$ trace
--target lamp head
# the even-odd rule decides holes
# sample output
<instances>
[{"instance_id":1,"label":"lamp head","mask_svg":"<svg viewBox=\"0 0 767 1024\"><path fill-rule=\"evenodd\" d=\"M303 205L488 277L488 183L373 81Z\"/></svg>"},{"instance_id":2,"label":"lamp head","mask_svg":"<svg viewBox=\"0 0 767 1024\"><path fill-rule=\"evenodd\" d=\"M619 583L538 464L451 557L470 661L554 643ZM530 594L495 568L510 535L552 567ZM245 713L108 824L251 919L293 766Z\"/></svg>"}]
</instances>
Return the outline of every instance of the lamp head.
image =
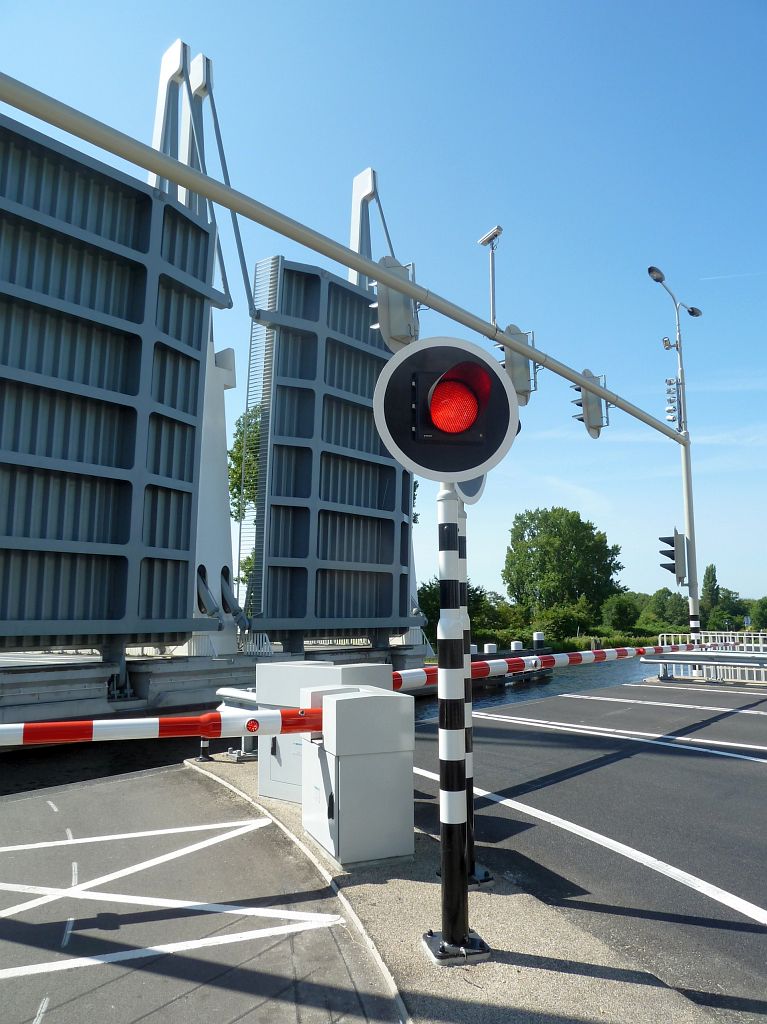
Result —
<instances>
[{"instance_id":1,"label":"lamp head","mask_svg":"<svg viewBox=\"0 0 767 1024\"><path fill-rule=\"evenodd\" d=\"M658 268L653 266L649 266L647 271L652 280L658 283L663 283L665 280L665 276L662 271Z\"/></svg>"},{"instance_id":2,"label":"lamp head","mask_svg":"<svg viewBox=\"0 0 767 1024\"><path fill-rule=\"evenodd\" d=\"M693 317L698 317L702 316L702 312L699 308L695 307L688 307L687 310L689 315Z\"/></svg>"}]
</instances>

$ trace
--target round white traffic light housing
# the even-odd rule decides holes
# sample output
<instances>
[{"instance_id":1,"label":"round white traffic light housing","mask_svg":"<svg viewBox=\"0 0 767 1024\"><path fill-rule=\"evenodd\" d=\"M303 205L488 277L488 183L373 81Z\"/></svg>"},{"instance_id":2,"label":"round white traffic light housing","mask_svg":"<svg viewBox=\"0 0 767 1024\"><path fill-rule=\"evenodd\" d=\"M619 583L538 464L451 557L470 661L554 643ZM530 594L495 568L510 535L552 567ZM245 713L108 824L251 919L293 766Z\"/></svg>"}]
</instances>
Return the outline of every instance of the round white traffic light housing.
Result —
<instances>
[{"instance_id":1,"label":"round white traffic light housing","mask_svg":"<svg viewBox=\"0 0 767 1024\"><path fill-rule=\"evenodd\" d=\"M380 376L374 393L374 415L377 428L388 451L405 469L425 478L448 483L454 483L476 479L498 464L511 447L518 429L519 417L516 393L502 367L492 356L475 344L458 339L439 337L419 341L399 350L387 363Z\"/></svg>"}]
</instances>

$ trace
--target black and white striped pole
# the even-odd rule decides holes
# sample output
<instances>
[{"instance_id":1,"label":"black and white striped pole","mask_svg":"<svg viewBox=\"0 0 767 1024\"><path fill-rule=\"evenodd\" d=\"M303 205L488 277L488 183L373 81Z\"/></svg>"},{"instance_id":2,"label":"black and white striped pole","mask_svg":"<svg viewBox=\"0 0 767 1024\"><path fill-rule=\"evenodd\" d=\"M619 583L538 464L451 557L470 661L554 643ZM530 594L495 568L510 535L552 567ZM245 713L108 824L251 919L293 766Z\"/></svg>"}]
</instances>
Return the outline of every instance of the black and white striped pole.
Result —
<instances>
[{"instance_id":1,"label":"black and white striped pole","mask_svg":"<svg viewBox=\"0 0 767 1024\"><path fill-rule=\"evenodd\" d=\"M439 784L442 917L441 932L428 931L423 938L425 947L435 962L443 965L489 960L491 949L468 925L467 808L466 785L466 717L464 643L464 619L461 608L461 586L459 560L459 499L453 484L442 483L437 498L438 522L440 613L437 633L438 641Z\"/></svg>"},{"instance_id":2,"label":"black and white striped pole","mask_svg":"<svg viewBox=\"0 0 767 1024\"><path fill-rule=\"evenodd\" d=\"M474 781L473 758L473 684L471 666L471 627L468 609L467 536L467 516L464 502L459 497L458 508L458 566L460 593L460 609L463 627L464 691L466 774L467 840L466 840L468 884L470 889L477 889L492 882L493 878L487 868L476 864L474 836Z\"/></svg>"},{"instance_id":3,"label":"black and white striped pole","mask_svg":"<svg viewBox=\"0 0 767 1024\"><path fill-rule=\"evenodd\" d=\"M472 746L470 705L465 681L471 674L470 659L464 657L468 631L466 561L459 558L459 495L455 484L466 483L466 501L474 501L481 495L484 474L500 462L515 440L519 422L517 397L499 362L478 346L462 340L441 337L422 340L400 349L384 366L374 391L373 408L376 427L388 451L410 472L439 482L438 507L440 605L438 648L439 749L442 930L429 930L423 937L424 948L438 965L465 964L489 959L490 948L468 925L468 856L467 745Z\"/></svg>"}]
</instances>

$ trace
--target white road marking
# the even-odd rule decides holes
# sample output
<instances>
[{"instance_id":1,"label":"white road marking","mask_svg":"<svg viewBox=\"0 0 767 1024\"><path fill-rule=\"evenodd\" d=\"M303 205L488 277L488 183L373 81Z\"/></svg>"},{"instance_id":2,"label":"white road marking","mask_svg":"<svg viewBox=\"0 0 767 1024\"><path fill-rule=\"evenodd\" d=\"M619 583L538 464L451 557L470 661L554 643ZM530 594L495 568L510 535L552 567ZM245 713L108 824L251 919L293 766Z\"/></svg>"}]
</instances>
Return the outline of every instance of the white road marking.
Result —
<instances>
[{"instance_id":1,"label":"white road marking","mask_svg":"<svg viewBox=\"0 0 767 1024\"><path fill-rule=\"evenodd\" d=\"M58 808L51 800L47 800L49 801L46 801L48 805L54 812L58 813Z\"/></svg>"},{"instance_id":2,"label":"white road marking","mask_svg":"<svg viewBox=\"0 0 767 1024\"><path fill-rule=\"evenodd\" d=\"M607 702L613 702L638 705L654 706L720 712L731 714L739 714L763 716L767 716L767 711L761 711L746 709L732 709L719 706L704 706L681 704L666 702L647 701L631 699L581 694L565 694L561 696L572 699L602 701Z\"/></svg>"},{"instance_id":3,"label":"white road marking","mask_svg":"<svg viewBox=\"0 0 767 1024\"><path fill-rule=\"evenodd\" d=\"M767 697L767 692L751 689L752 690L734 689L726 686L720 687L713 686L701 687L686 686L669 684L631 683L625 683L621 685L630 687L654 688L696 692L712 692L729 693L741 695L756 696L763 696Z\"/></svg>"},{"instance_id":4,"label":"white road marking","mask_svg":"<svg viewBox=\"0 0 767 1024\"><path fill-rule=\"evenodd\" d=\"M35 1017L32 1024L41 1024L44 1015L47 1010L49 1003L49 997L45 996L41 1002L39 1006Z\"/></svg>"},{"instance_id":5,"label":"white road marking","mask_svg":"<svg viewBox=\"0 0 767 1024\"><path fill-rule=\"evenodd\" d=\"M72 879L71 886L76 887L78 883L78 865L76 861L72 863Z\"/></svg>"},{"instance_id":6,"label":"white road marking","mask_svg":"<svg viewBox=\"0 0 767 1024\"><path fill-rule=\"evenodd\" d=\"M474 786L474 794L562 829L612 851L676 881L762 925L767 925L767 910L743 899L691 874L617 841L572 822L526 804L499 795ZM439 775L416 767L413 773L439 782Z\"/></svg>"},{"instance_id":7,"label":"white road marking","mask_svg":"<svg viewBox=\"0 0 767 1024\"><path fill-rule=\"evenodd\" d=\"M74 886L59 895L47 895L0 911L0 918L10 917L23 911L48 903L65 896L76 896L83 891L170 861L245 834L270 823L270 818L252 821L237 829L146 861L94 879L80 886Z\"/></svg>"},{"instance_id":8,"label":"white road marking","mask_svg":"<svg viewBox=\"0 0 767 1024\"><path fill-rule=\"evenodd\" d=\"M675 737L668 734L657 734L624 729L615 729L591 725L587 726L570 723L501 715L484 712L474 712L474 718L502 721L565 732L595 736L610 736L635 742L641 742L680 749L684 743L691 745L687 749L708 754L739 759L767 764L767 759L749 755L709 749L705 744L767 752L767 746L744 744L725 741L707 740L689 737Z\"/></svg>"},{"instance_id":9,"label":"white road marking","mask_svg":"<svg viewBox=\"0 0 767 1024\"><path fill-rule=\"evenodd\" d=\"M61 898L75 898L79 900L113 903L168 909L188 909L196 912L294 920L320 922L335 919L336 915L311 912L303 912L252 907L227 903L223 904L198 902L158 897L143 897L134 895L105 892L80 890L72 897L70 889L12 883L0 883L0 891L5 891L28 894L51 895Z\"/></svg>"},{"instance_id":10,"label":"white road marking","mask_svg":"<svg viewBox=\"0 0 767 1024\"><path fill-rule=\"evenodd\" d=\"M64 948L68 945L70 938L74 922L74 917L68 917L63 936L61 942L61 948Z\"/></svg>"},{"instance_id":11,"label":"white road marking","mask_svg":"<svg viewBox=\"0 0 767 1024\"><path fill-rule=\"evenodd\" d=\"M334 921L312 922L304 922L225 935L219 935L196 940L192 940L136 949L126 950L95 957L71 958L0 970L0 980L46 974L86 967L90 967L206 948L301 932L343 923L343 918L337 917Z\"/></svg>"},{"instance_id":12,"label":"white road marking","mask_svg":"<svg viewBox=\"0 0 767 1024\"><path fill-rule=\"evenodd\" d=\"M238 827L255 823L268 824L270 819L265 818L182 827L117 834L111 834L73 839L71 830L66 829L68 840L48 841L31 844L25 844L0 847L0 853L16 851L41 849L76 844L86 844L147 837L188 833L202 831L212 831L217 829Z\"/></svg>"}]
</instances>

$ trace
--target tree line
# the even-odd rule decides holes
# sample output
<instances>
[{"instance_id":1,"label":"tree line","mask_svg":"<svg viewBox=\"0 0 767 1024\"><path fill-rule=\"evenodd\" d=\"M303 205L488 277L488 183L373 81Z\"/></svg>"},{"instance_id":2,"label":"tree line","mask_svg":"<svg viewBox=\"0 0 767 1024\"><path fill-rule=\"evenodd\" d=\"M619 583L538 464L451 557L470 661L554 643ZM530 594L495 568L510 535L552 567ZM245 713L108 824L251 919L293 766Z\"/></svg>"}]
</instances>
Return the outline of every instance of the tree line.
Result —
<instances>
[{"instance_id":1,"label":"tree line","mask_svg":"<svg viewBox=\"0 0 767 1024\"><path fill-rule=\"evenodd\" d=\"M636 646L656 642L660 632L689 632L689 608L687 598L665 586L651 594L628 590L618 582L620 546L609 544L606 535L574 511L561 507L528 510L515 516L501 576L507 591L507 596L468 584L468 607L474 643L496 643L503 649L517 639L530 646L533 631L544 631L548 643L560 649L584 649L598 638L602 646ZM718 585L715 565L706 567L701 592L701 625L708 630L743 629L746 615L752 619L749 630L767 629L767 597L743 600L736 592ZM439 614L439 582L435 577L418 588L420 608L428 620L425 632L434 645Z\"/></svg>"}]
</instances>

